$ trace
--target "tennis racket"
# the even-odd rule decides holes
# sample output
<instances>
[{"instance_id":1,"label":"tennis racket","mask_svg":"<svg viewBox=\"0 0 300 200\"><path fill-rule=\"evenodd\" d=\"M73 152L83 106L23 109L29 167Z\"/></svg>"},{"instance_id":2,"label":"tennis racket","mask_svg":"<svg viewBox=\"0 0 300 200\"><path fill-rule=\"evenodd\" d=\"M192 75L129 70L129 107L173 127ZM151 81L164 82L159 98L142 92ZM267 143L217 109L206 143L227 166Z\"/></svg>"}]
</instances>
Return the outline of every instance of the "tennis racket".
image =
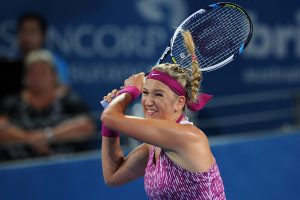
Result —
<instances>
[{"instance_id":1,"label":"tennis racket","mask_svg":"<svg viewBox=\"0 0 300 200\"><path fill-rule=\"evenodd\" d=\"M191 56L185 46L184 39L181 33L184 31L190 31L195 45L195 52L200 66L200 70L204 72L212 71L224 66L233 60L239 55L242 54L252 38L253 26L251 19L245 9L236 4L227 2L221 2L219 3L209 5L206 9L201 9L197 11L184 20L175 31L168 45L162 55L157 62L158 64L162 63L167 56L170 55L174 63L178 63L181 67L191 71ZM101 101L102 106L105 108L109 103L105 101Z\"/></svg>"},{"instance_id":2,"label":"tennis racket","mask_svg":"<svg viewBox=\"0 0 300 200\"><path fill-rule=\"evenodd\" d=\"M201 65L200 71L212 71L224 66L236 58L236 56L242 53L250 42L253 30L253 25L251 20L245 9L236 4L227 2L223 2L210 5L205 9L201 9L197 11L184 20L175 31L174 35L171 39L169 44L156 64L161 64L169 53L174 63L178 64L182 67L190 70L191 62L191 56L186 49L181 31L190 31L195 45L195 51L200 67Z\"/></svg>"}]
</instances>

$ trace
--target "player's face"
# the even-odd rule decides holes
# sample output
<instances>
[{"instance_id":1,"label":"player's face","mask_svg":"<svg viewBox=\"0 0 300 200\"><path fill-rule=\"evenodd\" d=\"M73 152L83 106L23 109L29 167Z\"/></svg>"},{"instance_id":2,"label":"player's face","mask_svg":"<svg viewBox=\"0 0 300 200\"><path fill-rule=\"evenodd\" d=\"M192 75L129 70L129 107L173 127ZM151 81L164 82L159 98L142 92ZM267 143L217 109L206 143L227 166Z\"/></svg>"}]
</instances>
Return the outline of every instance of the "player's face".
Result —
<instances>
[{"instance_id":1,"label":"player's face","mask_svg":"<svg viewBox=\"0 0 300 200\"><path fill-rule=\"evenodd\" d=\"M160 119L172 120L173 116L175 112L175 106L178 100L177 96L168 86L161 82L156 80L150 79L146 79L143 90L142 101L143 108L144 110L145 118Z\"/></svg>"}]
</instances>

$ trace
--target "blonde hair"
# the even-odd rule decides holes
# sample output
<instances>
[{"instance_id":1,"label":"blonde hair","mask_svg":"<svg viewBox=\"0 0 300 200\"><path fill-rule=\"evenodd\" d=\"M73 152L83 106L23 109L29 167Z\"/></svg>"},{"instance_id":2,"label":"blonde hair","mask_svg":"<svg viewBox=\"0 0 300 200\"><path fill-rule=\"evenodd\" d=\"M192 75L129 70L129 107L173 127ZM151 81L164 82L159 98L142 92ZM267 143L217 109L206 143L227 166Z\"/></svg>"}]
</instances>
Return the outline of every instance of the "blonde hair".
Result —
<instances>
[{"instance_id":1,"label":"blonde hair","mask_svg":"<svg viewBox=\"0 0 300 200\"><path fill-rule=\"evenodd\" d=\"M200 88L200 84L202 79L202 73L199 68L200 67L196 59L192 59L191 64L191 75L189 75L189 72L185 69L184 69L178 64L172 64L168 63L160 64L152 68L152 70L157 70L166 73L178 81L185 89L187 94L186 97L188 101L193 101L193 102L197 100L197 96ZM195 56L195 46L190 32L185 30L182 34L187 50L190 53L191 57Z\"/></svg>"}]
</instances>

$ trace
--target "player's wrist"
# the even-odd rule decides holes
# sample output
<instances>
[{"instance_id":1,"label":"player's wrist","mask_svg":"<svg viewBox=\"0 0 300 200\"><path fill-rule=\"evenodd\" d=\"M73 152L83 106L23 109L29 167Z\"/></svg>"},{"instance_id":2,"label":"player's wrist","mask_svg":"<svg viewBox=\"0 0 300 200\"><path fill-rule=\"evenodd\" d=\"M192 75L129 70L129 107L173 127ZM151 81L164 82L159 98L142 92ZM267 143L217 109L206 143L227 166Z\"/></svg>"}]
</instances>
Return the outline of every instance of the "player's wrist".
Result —
<instances>
[{"instance_id":1,"label":"player's wrist","mask_svg":"<svg viewBox=\"0 0 300 200\"><path fill-rule=\"evenodd\" d=\"M114 138L118 138L120 135L120 133L116 131L114 131L108 128L102 123L102 127L101 132L102 136L107 137Z\"/></svg>"},{"instance_id":2,"label":"player's wrist","mask_svg":"<svg viewBox=\"0 0 300 200\"><path fill-rule=\"evenodd\" d=\"M120 95L124 93L128 93L131 97L131 101L133 101L138 98L141 92L140 91L137 87L133 86L126 86L126 87L119 91L117 95L119 96Z\"/></svg>"}]
</instances>

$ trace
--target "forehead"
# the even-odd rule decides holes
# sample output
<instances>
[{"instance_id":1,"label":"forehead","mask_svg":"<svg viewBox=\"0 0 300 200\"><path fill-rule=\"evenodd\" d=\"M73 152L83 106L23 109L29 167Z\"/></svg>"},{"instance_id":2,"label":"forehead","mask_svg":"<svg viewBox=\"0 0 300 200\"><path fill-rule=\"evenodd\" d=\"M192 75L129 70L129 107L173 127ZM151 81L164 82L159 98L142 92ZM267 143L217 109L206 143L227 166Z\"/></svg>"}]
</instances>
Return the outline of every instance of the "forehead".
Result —
<instances>
[{"instance_id":1,"label":"forehead","mask_svg":"<svg viewBox=\"0 0 300 200\"><path fill-rule=\"evenodd\" d=\"M168 86L161 82L157 80L151 79L146 79L144 84L144 88L151 91L152 90L160 90L168 92L172 90L168 87Z\"/></svg>"},{"instance_id":2,"label":"forehead","mask_svg":"<svg viewBox=\"0 0 300 200\"><path fill-rule=\"evenodd\" d=\"M23 21L20 27L23 28L33 27L40 28L40 25L38 21L34 19L28 19L24 21Z\"/></svg>"},{"instance_id":3,"label":"forehead","mask_svg":"<svg viewBox=\"0 0 300 200\"><path fill-rule=\"evenodd\" d=\"M52 66L47 62L40 60L36 60L38 61L35 61L31 63L27 66L27 71L35 71L36 69L43 70L52 70Z\"/></svg>"}]
</instances>

